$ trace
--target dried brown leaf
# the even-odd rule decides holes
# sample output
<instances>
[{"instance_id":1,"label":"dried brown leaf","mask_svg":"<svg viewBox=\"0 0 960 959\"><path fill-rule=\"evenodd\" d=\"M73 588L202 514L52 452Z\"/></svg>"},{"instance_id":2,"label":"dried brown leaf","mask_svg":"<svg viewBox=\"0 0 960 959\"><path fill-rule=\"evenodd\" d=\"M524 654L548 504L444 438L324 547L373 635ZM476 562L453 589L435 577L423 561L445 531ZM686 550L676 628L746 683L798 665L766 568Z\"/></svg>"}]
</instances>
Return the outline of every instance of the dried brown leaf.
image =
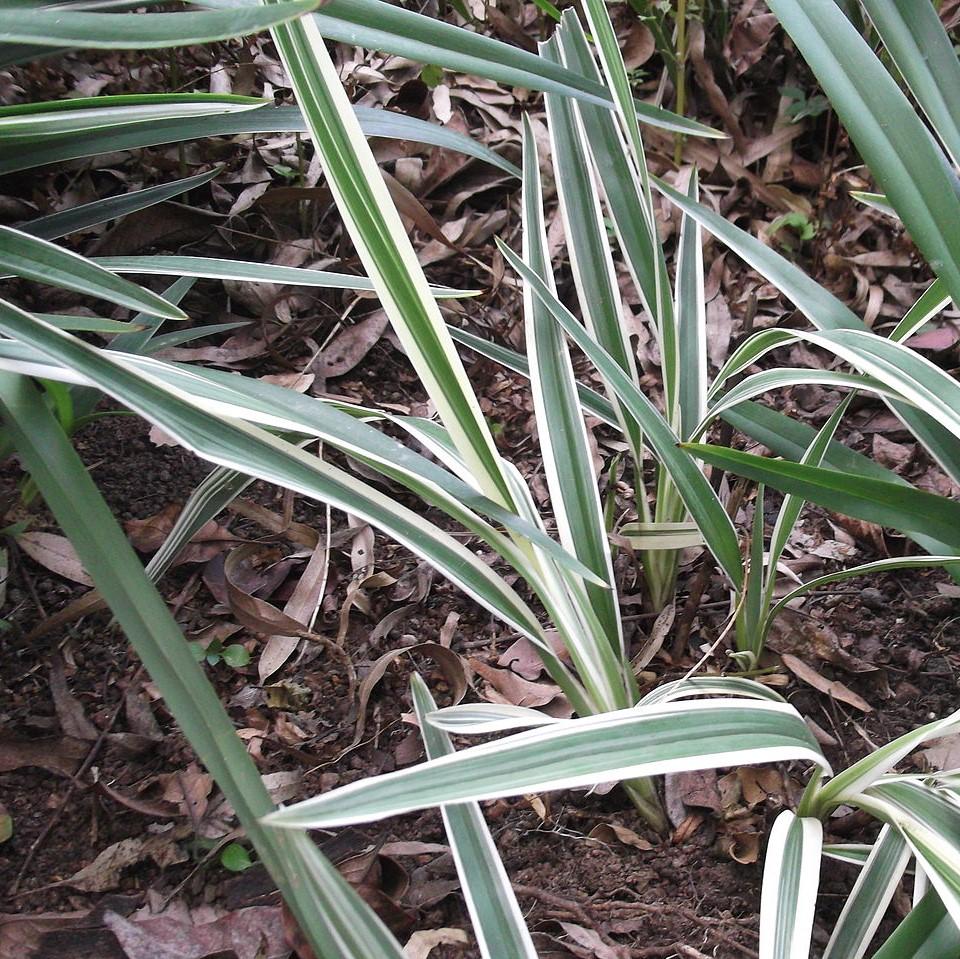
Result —
<instances>
[{"instance_id":1,"label":"dried brown leaf","mask_svg":"<svg viewBox=\"0 0 960 959\"><path fill-rule=\"evenodd\" d=\"M441 928L432 930L420 930L413 933L404 947L404 956L408 959L426 959L437 945L466 945L469 941L466 933L463 929L449 928Z\"/></svg>"},{"instance_id":2,"label":"dried brown leaf","mask_svg":"<svg viewBox=\"0 0 960 959\"><path fill-rule=\"evenodd\" d=\"M51 572L73 582L92 587L94 583L87 573L70 541L64 536L38 531L27 531L16 536L16 542L26 555Z\"/></svg>"},{"instance_id":3,"label":"dried brown leaf","mask_svg":"<svg viewBox=\"0 0 960 959\"><path fill-rule=\"evenodd\" d=\"M865 700L842 683L824 677L812 667L791 654L782 654L781 658L785 666L799 678L819 691L837 700L853 707L865 713L873 712L873 708Z\"/></svg>"}]
</instances>

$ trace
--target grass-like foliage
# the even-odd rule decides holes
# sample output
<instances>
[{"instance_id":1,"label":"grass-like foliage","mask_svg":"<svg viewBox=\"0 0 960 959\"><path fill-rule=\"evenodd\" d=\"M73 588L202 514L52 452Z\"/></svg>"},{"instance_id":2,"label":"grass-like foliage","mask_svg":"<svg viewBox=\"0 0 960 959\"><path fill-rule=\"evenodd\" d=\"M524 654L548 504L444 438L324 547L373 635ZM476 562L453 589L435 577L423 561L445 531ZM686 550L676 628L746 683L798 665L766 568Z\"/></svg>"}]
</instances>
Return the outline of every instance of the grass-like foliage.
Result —
<instances>
[{"instance_id":1,"label":"grass-like foliage","mask_svg":"<svg viewBox=\"0 0 960 959\"><path fill-rule=\"evenodd\" d=\"M104 97L0 108L0 172L193 137L281 129L307 134L366 275L362 276L190 257L84 258L53 242L66 234L174 197L217 176L214 171L0 230L0 267L5 275L59 287L138 312L131 323L41 315L0 299L0 401L6 450L16 452L95 581L200 758L216 778L319 958L400 957L400 945L313 845L305 832L440 805L484 956L534 956L535 952L477 801L620 779L638 811L657 830L667 826L654 777L666 772L757 762L803 761L813 772L798 811L784 812L771 833L763 892L760 954L798 959L809 951L825 817L841 804L859 807L885 823L827 947L830 957L862 956L910 859L916 861L917 905L879 955L933 955L928 944L957 943L960 913L960 829L956 776L899 777L890 770L921 742L956 730L958 714L912 732L834 776L798 711L764 686L739 677L692 678L640 695L623 628L609 534L628 537L642 560L647 603L658 612L674 598L681 552L695 546L729 584L739 666L756 668L773 615L802 592L849 575L901 566L953 564L960 555L960 506L913 488L833 441L845 402L818 433L753 403L761 394L804 381L878 394L956 480L960 480L960 386L903 343L960 290L960 191L955 169L960 104L944 96L937 76L960 76L955 55L928 2L864 0L867 15L940 139L937 143L885 67L833 0L770 0L873 170L885 195L870 200L900 215L939 278L889 338L880 338L812 278L701 204L696 174L678 188L651 178L641 128L649 123L682 135L714 136L702 125L635 100L603 0L584 0L585 23L569 10L536 55L375 0L306 0L208 2L180 12L97 10L80 1L0 14L0 62L11 64L71 46L172 47L270 28L299 107L282 109L248 98L193 94ZM565 722L517 708L472 706L439 711L417 677L411 690L429 761L277 810L154 584L179 547L255 477L340 508L374 525L421 556L499 619L531 641L578 714ZM159 331L186 318L179 304L196 277L374 291L439 415L432 422L327 402L248 378L156 359L157 347L218 330ZM430 286L367 142L369 134L409 138L468 153L522 179L522 249L500 248L522 287L526 352L521 355L447 327L440 303L468 292ZM544 222L543 157L525 123L521 169L467 138L409 118L352 109L324 41L340 38L544 92L552 165L576 295L570 306L558 298ZM215 465L149 568L142 569L68 440L100 394L113 398ZM725 242L793 300L816 329L763 331L742 344L711 382L708 374L701 230ZM805 501L902 529L930 554L824 576L776 600L775 570ZM501 456L458 353L458 341L528 375L552 515L544 517L516 466ZM585 410L620 431L631 458L638 522L613 530L598 488L584 417ZM304 450L317 438L441 511L524 577L546 617L455 535L363 480ZM653 399L640 384L616 276L618 261L628 269L661 355L661 392ZM704 466L710 463L758 482L754 528L739 535ZM755 367L771 351L798 339L830 351L850 365L850 372ZM700 442L720 415L795 463L766 459ZM656 190L684 211L673 267L657 233ZM786 492L770 539L763 528L763 483ZM520 729L534 727L455 753L448 736ZM571 345L594 365L603 393L575 380ZM180 276L162 295L126 278L128 274ZM385 419L434 455L424 456L376 428ZM77 334L92 330L117 334L107 348L93 346ZM547 638L552 627L570 656L568 666ZM32 379L49 381L45 398Z\"/></svg>"}]
</instances>

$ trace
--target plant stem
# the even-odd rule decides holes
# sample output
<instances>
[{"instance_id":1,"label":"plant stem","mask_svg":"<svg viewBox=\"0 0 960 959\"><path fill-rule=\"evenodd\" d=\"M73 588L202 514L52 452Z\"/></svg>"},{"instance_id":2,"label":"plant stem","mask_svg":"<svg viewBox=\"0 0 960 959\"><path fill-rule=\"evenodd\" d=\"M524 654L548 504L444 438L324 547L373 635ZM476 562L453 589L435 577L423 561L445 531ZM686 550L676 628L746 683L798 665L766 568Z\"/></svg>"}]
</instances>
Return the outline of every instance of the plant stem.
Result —
<instances>
[{"instance_id":1,"label":"plant stem","mask_svg":"<svg viewBox=\"0 0 960 959\"><path fill-rule=\"evenodd\" d=\"M667 820L653 780L648 778L623 781L621 785L640 815L650 827L663 836L668 832L669 824Z\"/></svg>"}]
</instances>

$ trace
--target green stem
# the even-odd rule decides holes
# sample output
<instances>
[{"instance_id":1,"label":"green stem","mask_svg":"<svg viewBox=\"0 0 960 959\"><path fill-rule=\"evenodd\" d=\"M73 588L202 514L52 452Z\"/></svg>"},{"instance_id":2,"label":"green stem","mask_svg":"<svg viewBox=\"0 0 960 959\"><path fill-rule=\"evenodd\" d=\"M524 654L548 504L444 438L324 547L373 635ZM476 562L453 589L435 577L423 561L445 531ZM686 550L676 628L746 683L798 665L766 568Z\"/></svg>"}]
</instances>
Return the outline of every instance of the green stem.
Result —
<instances>
[{"instance_id":1,"label":"green stem","mask_svg":"<svg viewBox=\"0 0 960 959\"><path fill-rule=\"evenodd\" d=\"M652 829L663 836L668 832L669 826L660 800L656 790L654 780L648 778L623 781L621 785L640 815Z\"/></svg>"}]
</instances>

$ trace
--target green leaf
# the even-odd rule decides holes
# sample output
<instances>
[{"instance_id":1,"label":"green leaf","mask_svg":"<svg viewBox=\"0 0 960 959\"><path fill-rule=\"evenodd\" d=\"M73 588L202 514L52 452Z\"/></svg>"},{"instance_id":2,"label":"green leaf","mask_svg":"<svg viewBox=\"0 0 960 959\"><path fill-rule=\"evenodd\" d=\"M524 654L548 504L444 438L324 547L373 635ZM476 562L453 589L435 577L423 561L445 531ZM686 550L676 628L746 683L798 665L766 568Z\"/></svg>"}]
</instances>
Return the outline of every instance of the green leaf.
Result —
<instances>
[{"instance_id":1,"label":"green leaf","mask_svg":"<svg viewBox=\"0 0 960 959\"><path fill-rule=\"evenodd\" d=\"M487 959L536 959L537 954L502 862L479 806L475 803L446 804L441 811L464 896L482 954ZM428 717L436 708L427 686L416 672L411 678L411 692L420 730L426 749L428 759L454 754L454 748L446 733L429 723Z\"/></svg>"},{"instance_id":2,"label":"green leaf","mask_svg":"<svg viewBox=\"0 0 960 959\"><path fill-rule=\"evenodd\" d=\"M233 842L225 846L220 855L220 862L223 867L232 872L242 872L251 867L253 863L246 849L238 843Z\"/></svg>"},{"instance_id":3,"label":"green leaf","mask_svg":"<svg viewBox=\"0 0 960 959\"><path fill-rule=\"evenodd\" d=\"M900 924L892 935L874 955L873 959L939 959L960 954L960 929L950 916L936 892L931 889Z\"/></svg>"},{"instance_id":4,"label":"green leaf","mask_svg":"<svg viewBox=\"0 0 960 959\"><path fill-rule=\"evenodd\" d=\"M253 482L252 478L242 473L218 467L212 470L194 490L188 499L159 549L154 553L144 571L152 582L158 582L172 566L182 548L186 546L206 523L217 515Z\"/></svg>"},{"instance_id":5,"label":"green leaf","mask_svg":"<svg viewBox=\"0 0 960 959\"><path fill-rule=\"evenodd\" d=\"M953 43L947 33L933 3L917 3L912 0L862 0L863 5L900 73L955 163L960 163L960 100L955 93L960 87L960 67Z\"/></svg>"},{"instance_id":6,"label":"green leaf","mask_svg":"<svg viewBox=\"0 0 960 959\"><path fill-rule=\"evenodd\" d=\"M8 227L0 227L0 270L6 270L17 276L96 297L133 309L146 311L161 317L180 320L186 319L186 314L158 295L116 276L109 271L76 254Z\"/></svg>"},{"instance_id":7,"label":"green leaf","mask_svg":"<svg viewBox=\"0 0 960 959\"><path fill-rule=\"evenodd\" d=\"M266 821L279 827L327 827L379 819L435 805L591 785L613 779L632 779L672 771L798 759L826 765L815 741L796 710L784 704L736 699L639 707L556 723L477 746L414 767L356 782L273 813Z\"/></svg>"},{"instance_id":8,"label":"green leaf","mask_svg":"<svg viewBox=\"0 0 960 959\"><path fill-rule=\"evenodd\" d=\"M20 43L59 47L78 47L86 49L151 49L199 44L256 33L317 8L321 0L285 0L268 8L255 5L234 5L223 11L148 14L83 12L34 9L27 14L14 10L0 11L0 43Z\"/></svg>"},{"instance_id":9,"label":"green leaf","mask_svg":"<svg viewBox=\"0 0 960 959\"><path fill-rule=\"evenodd\" d=\"M122 334L137 332L143 329L137 323L113 320L102 317L92 317L67 314L53 314L37 313L37 317L61 329L76 332L92 332Z\"/></svg>"},{"instance_id":10,"label":"green leaf","mask_svg":"<svg viewBox=\"0 0 960 959\"><path fill-rule=\"evenodd\" d=\"M768 551L766 581L760 606L762 611L756 622L759 628L758 642L753 648L756 655L760 654L769 626L781 607L773 606L778 564L805 503L803 498L788 494L783 499L771 537ZM817 467L821 465L838 426L849 406L851 399L847 398L839 404L804 453L801 464Z\"/></svg>"},{"instance_id":11,"label":"green leaf","mask_svg":"<svg viewBox=\"0 0 960 959\"><path fill-rule=\"evenodd\" d=\"M770 449L774 453L789 460L799 460L816 435L815 429L777 411L753 402L746 402L721 414L722 418L741 432ZM894 472L881 466L871 459L850 449L839 442L831 441L823 461L827 467L857 475L861 475L907 487L911 484ZM928 552L935 555L949 554L953 548L939 540L913 531L903 531Z\"/></svg>"},{"instance_id":12,"label":"green leaf","mask_svg":"<svg viewBox=\"0 0 960 959\"><path fill-rule=\"evenodd\" d=\"M53 240L77 231L86 229L152 206L206 184L215 178L221 171L221 166L205 173L148 188L98 200L21 224L18 228L23 232L42 239Z\"/></svg>"},{"instance_id":13,"label":"green leaf","mask_svg":"<svg viewBox=\"0 0 960 959\"><path fill-rule=\"evenodd\" d=\"M822 851L824 856L833 860L855 866L859 869L865 864L873 848L870 844L846 843L842 844L823 844Z\"/></svg>"},{"instance_id":14,"label":"green leaf","mask_svg":"<svg viewBox=\"0 0 960 959\"><path fill-rule=\"evenodd\" d=\"M16 172L38 166L110 152L129 150L208 137L271 133L309 133L301 111L295 107L264 107L223 116L179 117L175 119L149 123L121 122L108 128L77 134L40 138L0 158L0 174ZM455 151L491 164L513 176L521 176L518 168L472 138L437 124L381 109L354 107L354 112L365 134L370 137L409 140Z\"/></svg>"},{"instance_id":15,"label":"green leaf","mask_svg":"<svg viewBox=\"0 0 960 959\"><path fill-rule=\"evenodd\" d=\"M619 529L619 534L628 539L633 547L638 550L676 550L701 547L706 544L697 524L690 522L637 522L626 524Z\"/></svg>"},{"instance_id":16,"label":"green leaf","mask_svg":"<svg viewBox=\"0 0 960 959\"><path fill-rule=\"evenodd\" d=\"M819 820L811 817L798 817L788 810L778 816L770 835L764 866L760 921L760 953L767 959L807 959L810 950L817 893L819 885L820 861L823 828Z\"/></svg>"},{"instance_id":17,"label":"green leaf","mask_svg":"<svg viewBox=\"0 0 960 959\"><path fill-rule=\"evenodd\" d=\"M116 357L123 366L146 376L217 415L224 414L256 424L320 438L444 510L449 515L488 542L500 554L528 574L523 554L471 511L483 513L532 544L574 575L602 585L592 572L542 531L539 527L491 501L453 474L356 418L385 418L411 431L411 418L396 417L360 408L354 416L339 412L338 406L261 381L211 369L198 368L142 357ZM59 366L44 366L43 354L20 343L0 342L0 359L52 378L88 385L95 382ZM417 431L417 438L426 443L426 437Z\"/></svg>"},{"instance_id":18,"label":"green leaf","mask_svg":"<svg viewBox=\"0 0 960 959\"><path fill-rule=\"evenodd\" d=\"M545 713L530 708L504 704L484 702L478 703L459 704L432 712L427 717L428 724L447 733L455 735L487 735L492 733L552 724L559 720Z\"/></svg>"},{"instance_id":19,"label":"green leaf","mask_svg":"<svg viewBox=\"0 0 960 959\"><path fill-rule=\"evenodd\" d=\"M899 217L896 211L887 201L885 195L879 193L860 191L850 191L850 196L867 207L899 220Z\"/></svg>"},{"instance_id":20,"label":"green leaf","mask_svg":"<svg viewBox=\"0 0 960 959\"><path fill-rule=\"evenodd\" d=\"M221 652L221 656L224 662L229 666L233 668L241 668L249 664L251 660L250 652L241 644L232 644L225 646Z\"/></svg>"},{"instance_id":21,"label":"green leaf","mask_svg":"<svg viewBox=\"0 0 960 959\"><path fill-rule=\"evenodd\" d=\"M787 702L771 688L751 680L734 676L722 676L704 677L693 676L691 677L665 683L653 689L642 698L639 705L653 705L690 697L723 695L746 697L780 703Z\"/></svg>"},{"instance_id":22,"label":"green leaf","mask_svg":"<svg viewBox=\"0 0 960 959\"><path fill-rule=\"evenodd\" d=\"M699 459L733 473L798 496L838 513L901 530L919 532L932 538L942 538L952 549L960 549L960 504L946 498L894 483L834 470L769 459L752 454L701 444L683 444L684 448Z\"/></svg>"}]
</instances>

